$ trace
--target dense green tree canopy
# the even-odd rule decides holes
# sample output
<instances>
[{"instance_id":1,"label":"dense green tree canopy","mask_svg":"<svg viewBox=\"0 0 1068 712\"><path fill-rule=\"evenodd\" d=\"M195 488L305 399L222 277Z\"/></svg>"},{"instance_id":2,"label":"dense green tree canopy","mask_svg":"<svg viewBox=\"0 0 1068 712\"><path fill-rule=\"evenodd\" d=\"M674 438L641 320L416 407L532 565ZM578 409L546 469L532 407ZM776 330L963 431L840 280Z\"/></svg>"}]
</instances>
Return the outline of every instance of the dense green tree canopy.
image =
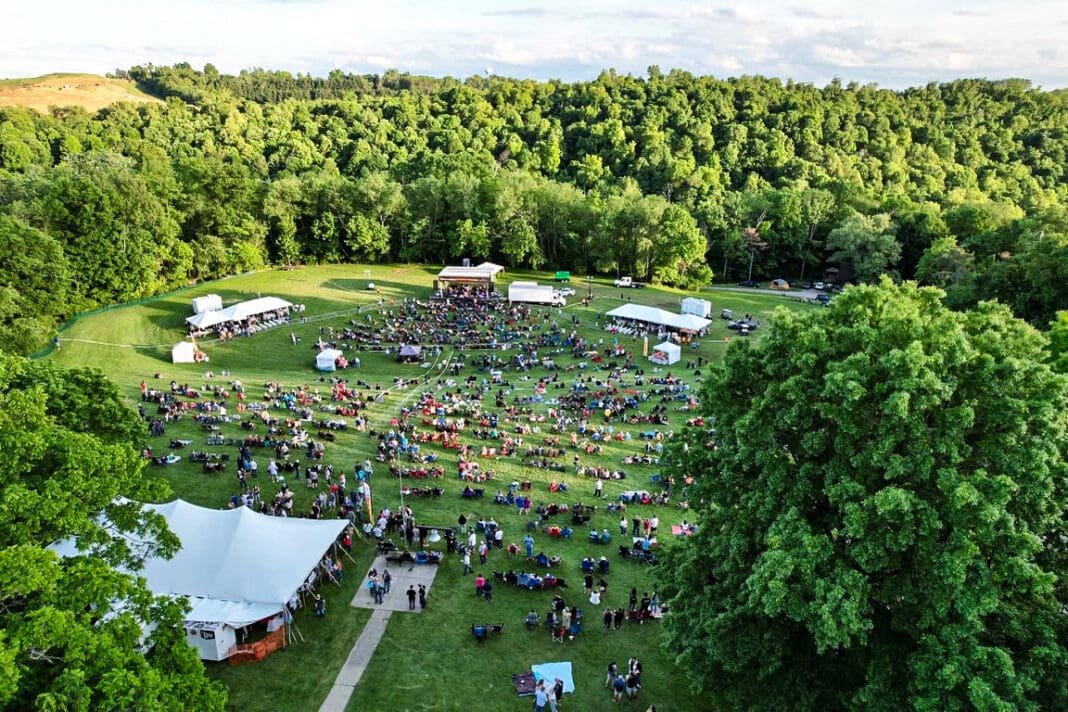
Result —
<instances>
[{"instance_id":1,"label":"dense green tree canopy","mask_svg":"<svg viewBox=\"0 0 1068 712\"><path fill-rule=\"evenodd\" d=\"M1065 709L1068 701L1064 572L1068 383L1048 367L1045 338L1001 307L989 303L963 314L942 307L938 290L883 282L877 286L851 288L824 311L776 313L770 332L757 346L736 342L702 388L702 412L716 430L690 429L671 457L676 477L694 477L689 496L700 531L668 552L660 575L672 601L665 642L714 702L728 709L873 710Z\"/></svg>"},{"instance_id":2,"label":"dense green tree canopy","mask_svg":"<svg viewBox=\"0 0 1068 712\"><path fill-rule=\"evenodd\" d=\"M759 77L717 78L651 71L646 79L607 71L590 83L537 82L504 78L436 79L405 74L308 76L252 69L235 76L180 65L136 67L122 73L165 100L166 104L117 104L91 115L79 109L57 109L45 116L21 108L0 109L0 212L55 240L68 277L46 304L0 295L0 321L19 330L18 351L32 351L47 342L47 324L86 307L150 295L198 280L274 265L346 261L404 260L438 263L482 255L510 267L620 273L681 286L742 276L819 279L842 258L855 261L863 282L887 273L912 278L924 253L938 239L953 238L974 261L974 276L951 286L950 303L963 308L994 296L1040 328L1051 322L1060 294L1051 279L1068 270L1063 250L1050 252L1056 263L1036 266L1030 258L1066 234L1059 208L1068 198L1068 93L1039 91L1023 81L959 81L896 92L834 82L823 88ZM742 243L746 228L755 229L765 247L755 252Z\"/></svg>"},{"instance_id":3,"label":"dense green tree canopy","mask_svg":"<svg viewBox=\"0 0 1068 712\"><path fill-rule=\"evenodd\" d=\"M223 710L226 696L220 685L208 681L195 651L184 641L183 607L164 599L155 599L139 580L112 567L136 568L145 551L130 551L121 533L137 532L138 539L157 542L154 548L164 556L178 545L159 517L146 517L137 505L118 498L153 500L165 494L165 484L142 476L143 463L134 444L142 437L143 425L121 401L116 388L95 371L63 371L42 363L32 363L0 354L0 450L6 459L0 477L0 708L15 710L87 710L112 709L185 710L193 699L197 709ZM46 548L51 542L76 535L87 554L63 561ZM152 648L142 653L142 624L159 624L147 639Z\"/></svg>"}]
</instances>

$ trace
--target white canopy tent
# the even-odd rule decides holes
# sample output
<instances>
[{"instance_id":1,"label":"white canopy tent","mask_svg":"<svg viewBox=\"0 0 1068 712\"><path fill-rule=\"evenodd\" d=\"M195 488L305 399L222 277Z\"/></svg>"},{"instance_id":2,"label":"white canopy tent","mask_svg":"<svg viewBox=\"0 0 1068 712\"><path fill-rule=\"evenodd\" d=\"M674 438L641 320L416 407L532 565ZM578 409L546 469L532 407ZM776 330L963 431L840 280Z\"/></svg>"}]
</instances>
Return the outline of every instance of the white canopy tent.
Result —
<instances>
[{"instance_id":1,"label":"white canopy tent","mask_svg":"<svg viewBox=\"0 0 1068 712\"><path fill-rule=\"evenodd\" d=\"M216 294L210 294L192 299L192 307L195 314L199 314L203 312L221 310L223 306L221 297Z\"/></svg>"},{"instance_id":2,"label":"white canopy tent","mask_svg":"<svg viewBox=\"0 0 1068 712\"><path fill-rule=\"evenodd\" d=\"M676 314L657 308L638 304L628 303L607 312L606 316L614 318L627 319L666 327L670 329L691 331L695 333L701 332L708 328L712 322L708 319L691 314Z\"/></svg>"},{"instance_id":3,"label":"white canopy tent","mask_svg":"<svg viewBox=\"0 0 1068 712\"><path fill-rule=\"evenodd\" d=\"M681 350L679 345L669 342L663 342L654 347L650 360L661 364L670 365L679 362L681 358Z\"/></svg>"},{"instance_id":4,"label":"white canopy tent","mask_svg":"<svg viewBox=\"0 0 1068 712\"><path fill-rule=\"evenodd\" d=\"M184 341L176 344L172 347L172 363L194 363L196 359L196 347L192 342Z\"/></svg>"},{"instance_id":5,"label":"white canopy tent","mask_svg":"<svg viewBox=\"0 0 1068 712\"><path fill-rule=\"evenodd\" d=\"M270 312L278 311L292 307L292 303L278 297L261 297L256 299L240 302L224 309L202 312L187 318L186 322L196 329L207 329L217 325L230 322L241 322L251 317Z\"/></svg>"},{"instance_id":6,"label":"white canopy tent","mask_svg":"<svg viewBox=\"0 0 1068 712\"><path fill-rule=\"evenodd\" d=\"M316 369L320 371L332 372L336 370L336 363L337 359L344 356L343 352L337 349L326 348L320 351L316 357Z\"/></svg>"},{"instance_id":7,"label":"white canopy tent","mask_svg":"<svg viewBox=\"0 0 1068 712\"><path fill-rule=\"evenodd\" d=\"M710 316L712 307L708 300L692 298L684 298L681 303L681 314L692 314L702 318L706 318Z\"/></svg>"},{"instance_id":8,"label":"white canopy tent","mask_svg":"<svg viewBox=\"0 0 1068 712\"><path fill-rule=\"evenodd\" d=\"M153 594L188 598L192 608L186 620L224 623L236 628L279 614L295 595L348 524L346 519L315 520L266 516L243 506L230 510L218 510L197 506L179 499L165 504L142 505L162 515L183 546L170 560L151 557L145 559L143 568L136 573L144 578ZM50 546L61 556L70 557L81 555L73 538ZM136 549L139 541L131 540L131 546Z\"/></svg>"}]
</instances>

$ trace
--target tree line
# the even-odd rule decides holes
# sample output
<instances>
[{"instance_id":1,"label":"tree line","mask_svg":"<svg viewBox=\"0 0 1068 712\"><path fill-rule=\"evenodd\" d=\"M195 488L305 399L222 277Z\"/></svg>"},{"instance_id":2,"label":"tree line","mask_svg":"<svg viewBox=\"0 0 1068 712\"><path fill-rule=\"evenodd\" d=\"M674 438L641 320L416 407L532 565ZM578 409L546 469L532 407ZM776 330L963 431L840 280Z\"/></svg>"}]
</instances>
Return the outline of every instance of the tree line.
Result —
<instances>
[{"instance_id":1,"label":"tree line","mask_svg":"<svg viewBox=\"0 0 1068 712\"><path fill-rule=\"evenodd\" d=\"M0 331L9 349L28 353L46 342L59 320L79 310L154 294L195 281L273 265L359 261L453 262L461 257L493 259L514 267L622 274L682 287L747 277L820 278L827 267L848 264L861 282L885 273L943 287L953 307L996 297L1042 328L1068 300L1068 219L1064 212L1068 121L1065 91L1045 92L1022 80L965 80L898 91L834 82L824 87L753 76L722 80L652 67L644 78L607 71L591 82L432 78L391 72L375 76L334 72L323 78L254 69L230 76L181 64L170 67L141 66L118 72L164 100L164 104L118 104L94 113L59 107L45 115L19 108L0 110L0 280Z\"/></svg>"}]
</instances>

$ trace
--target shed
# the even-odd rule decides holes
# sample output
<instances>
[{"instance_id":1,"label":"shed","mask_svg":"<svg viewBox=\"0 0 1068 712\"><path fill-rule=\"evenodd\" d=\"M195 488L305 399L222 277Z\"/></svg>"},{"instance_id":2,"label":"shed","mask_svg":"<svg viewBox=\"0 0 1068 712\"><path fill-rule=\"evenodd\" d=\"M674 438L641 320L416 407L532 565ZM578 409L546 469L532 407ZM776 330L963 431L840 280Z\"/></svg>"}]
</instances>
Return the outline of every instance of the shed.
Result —
<instances>
[{"instance_id":1,"label":"shed","mask_svg":"<svg viewBox=\"0 0 1068 712\"><path fill-rule=\"evenodd\" d=\"M186 341L175 344L172 348L172 363L194 363L196 360L196 354L197 350L194 343Z\"/></svg>"},{"instance_id":2,"label":"shed","mask_svg":"<svg viewBox=\"0 0 1068 712\"><path fill-rule=\"evenodd\" d=\"M316 369L320 371L332 372L336 370L338 359L343 358L343 352L339 350L327 348L319 352L316 357Z\"/></svg>"},{"instance_id":3,"label":"shed","mask_svg":"<svg viewBox=\"0 0 1068 712\"><path fill-rule=\"evenodd\" d=\"M651 361L665 365L670 365L679 362L681 358L681 350L678 345L670 342L662 342L654 347L653 352L650 356Z\"/></svg>"},{"instance_id":4,"label":"shed","mask_svg":"<svg viewBox=\"0 0 1068 712\"><path fill-rule=\"evenodd\" d=\"M711 303L707 300L692 297L683 299L681 303L681 314L692 314L702 318L709 318L712 308Z\"/></svg>"}]
</instances>

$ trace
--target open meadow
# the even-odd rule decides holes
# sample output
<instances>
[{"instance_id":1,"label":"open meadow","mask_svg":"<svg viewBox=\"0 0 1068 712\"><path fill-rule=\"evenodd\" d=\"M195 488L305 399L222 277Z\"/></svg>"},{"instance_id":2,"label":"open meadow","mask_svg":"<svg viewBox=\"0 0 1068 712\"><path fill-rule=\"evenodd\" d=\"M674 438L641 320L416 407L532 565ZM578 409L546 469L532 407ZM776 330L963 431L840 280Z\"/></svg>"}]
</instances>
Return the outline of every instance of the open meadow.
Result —
<instances>
[{"instance_id":1,"label":"open meadow","mask_svg":"<svg viewBox=\"0 0 1068 712\"><path fill-rule=\"evenodd\" d=\"M309 438L324 444L323 460L354 485L359 464L371 459L373 507L398 510L402 487L441 488L441 496L406 496L419 525L456 527L458 515L496 520L504 531L505 550L492 550L484 567L473 557L475 572L540 571L523 557L522 540L535 516L493 501L498 490L507 493L512 482L529 482L532 505L595 505L589 524L575 524L571 538L549 536L542 527L571 525L570 513L553 514L534 528L535 550L563 560L552 572L567 581L566 589L527 591L496 580L492 604L476 596L456 554L446 554L432 587L427 608L417 614L396 613L350 701L348 710L526 710L531 700L517 698L509 677L542 662L571 661L577 690L562 701L564 710L606 710L614 707L610 691L603 688L605 666L637 656L643 663L642 688L632 709L706 710L669 651L662 650L659 622L625 623L619 631L602 629L602 607L627 607L630 590L653 593L655 566L620 558L620 514L605 511L625 491L661 492L658 464L623 464L623 458L650 457L695 414L686 405L700 387L701 371L688 361L720 359L729 333L718 315L724 307L765 321L774 307L813 308L778 296L724 291L699 295L713 302L711 334L683 350L681 363L659 369L642 355L641 339L606 332L598 316L627 300L678 312L680 298L696 295L668 289L619 290L608 280L572 280L576 292L564 309L533 307L526 326L555 340L574 334L599 356L578 355L558 342L539 347L538 358L551 358L556 368L501 368L501 384L487 384L483 403L471 397L492 375L476 362L488 353L426 348L422 361L403 365L382 351L340 347L361 366L326 375L315 370L316 341L355 325L379 322L409 299L427 300L438 268L419 265L331 266L253 273L203 285L143 303L108 309L76 319L62 331L61 347L47 357L63 365L98 367L117 384L133 408L142 404L152 419L156 404L142 401L140 386L170 392L172 381L199 394L188 403L225 400L230 421L206 429L192 409L149 441L154 457L173 452L183 459L174 465L146 464L146 472L168 480L175 495L202 506L225 508L239 491L236 441L268 432L244 406L271 403L270 414L283 420L298 417L276 406L265 384L276 383L305 402L315 421L342 420L348 427L335 430L304 422ZM371 611L349 605L375 556L374 544L357 538L341 584L325 586L328 614L320 619L301 609L294 620L303 640L259 663L237 666L207 663L209 675L226 683L233 710L316 710L321 705ZM252 336L196 343L211 358L207 364L171 364L171 346L183 338L192 297L218 293L226 304L259 296L277 296L305 306L304 317ZM440 401L449 393L462 403L448 421L479 408L500 415L498 437L475 438L476 422L458 432L487 481L465 482L458 478L458 451L435 442L420 444L417 463L402 455L395 466L419 471L441 466L444 476L421 478L390 476L390 462L377 461L380 437L408 416L417 434L435 434L439 415L417 406L428 393ZM604 354L615 345L632 353L635 366L613 382L641 402L621 415L568 413L574 423L553 434L548 414L581 378L596 390L627 358ZM584 612L584 630L574 638L555 643L544 627L528 632L522 621L531 608L544 618L555 592ZM672 547L671 526L687 519L682 482L677 482L666 504L627 504L626 519L660 517L659 547ZM583 591L581 559L610 559L606 594L600 607L592 607ZM344 379L368 406L359 411L367 425L357 428L353 417L335 415L332 378ZM259 475L249 481L270 502L279 486L266 473L274 449L253 448ZM295 517L309 513L315 491L286 472ZM559 469L524 467L526 448L553 447L545 440L558 434L563 452L540 457ZM625 479L603 479L603 499L594 499L594 478L576 473L576 464L625 472ZM209 472L189 457L193 450L229 456L225 472ZM477 645L470 625L504 623L503 633ZM524 439L513 455L482 454L485 447L498 452L507 435ZM569 437L585 419L587 428L590 448L569 446ZM504 272L496 291L517 279L548 280L545 274ZM594 544L589 527L611 533L610 544ZM661 404L667 423L640 422ZM671 393L654 382L669 375L680 381ZM482 498L462 498L465 485L485 490ZM302 448L293 450L289 460L311 465ZM551 482L567 482L568 490L550 492ZM234 381L245 389L240 411ZM509 557L507 545L520 545L519 557ZM172 440L193 441L184 447L169 448ZM589 290L595 297L587 307L580 300ZM517 349L493 352L511 360ZM644 382L636 384L636 369L644 369ZM444 552L445 540L429 546Z\"/></svg>"}]
</instances>

